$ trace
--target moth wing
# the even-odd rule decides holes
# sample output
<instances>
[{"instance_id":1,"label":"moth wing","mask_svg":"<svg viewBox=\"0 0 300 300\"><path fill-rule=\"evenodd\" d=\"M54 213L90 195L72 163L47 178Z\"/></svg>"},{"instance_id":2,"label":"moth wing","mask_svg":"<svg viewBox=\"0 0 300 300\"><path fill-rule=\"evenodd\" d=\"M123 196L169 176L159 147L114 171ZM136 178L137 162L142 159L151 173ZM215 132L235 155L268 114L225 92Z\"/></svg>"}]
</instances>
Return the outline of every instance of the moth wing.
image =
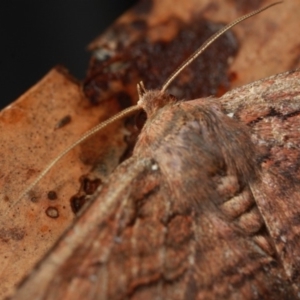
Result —
<instances>
[{"instance_id":1,"label":"moth wing","mask_svg":"<svg viewBox=\"0 0 300 300\"><path fill-rule=\"evenodd\" d=\"M299 295L300 277L300 71L293 71L274 76L242 87L226 94L220 101L222 106L226 113L241 121L249 127L252 139L260 153L260 158L258 162L261 168L261 180L251 187L257 205L275 245L279 260L283 265L287 275Z\"/></svg>"}]
</instances>

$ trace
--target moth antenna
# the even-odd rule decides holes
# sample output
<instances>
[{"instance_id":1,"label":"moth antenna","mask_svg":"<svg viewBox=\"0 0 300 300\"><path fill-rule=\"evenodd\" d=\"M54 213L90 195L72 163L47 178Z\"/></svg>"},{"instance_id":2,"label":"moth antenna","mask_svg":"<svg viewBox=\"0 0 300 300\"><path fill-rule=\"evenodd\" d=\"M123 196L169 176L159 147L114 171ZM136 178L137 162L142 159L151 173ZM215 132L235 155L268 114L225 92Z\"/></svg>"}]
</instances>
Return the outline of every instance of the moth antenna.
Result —
<instances>
[{"instance_id":1,"label":"moth antenna","mask_svg":"<svg viewBox=\"0 0 300 300\"><path fill-rule=\"evenodd\" d=\"M202 46L198 49L186 60L174 71L166 81L163 86L161 90L162 92L166 91L166 90L172 81L179 75L181 71L191 64L201 53L217 39L227 31L236 25L245 20L253 16L258 14L263 11L275 5L282 3L284 1L278 1L264 7L260 9L256 10L237 19L220 30L214 34L207 40L202 44Z\"/></svg>"},{"instance_id":2,"label":"moth antenna","mask_svg":"<svg viewBox=\"0 0 300 300\"><path fill-rule=\"evenodd\" d=\"M138 96L139 100L142 98L143 94L141 86L141 82L137 84L137 88Z\"/></svg>"},{"instance_id":3,"label":"moth antenna","mask_svg":"<svg viewBox=\"0 0 300 300\"><path fill-rule=\"evenodd\" d=\"M146 91L143 81L141 81L137 84L137 88L139 99L139 101L142 97L146 92Z\"/></svg>"},{"instance_id":4,"label":"moth antenna","mask_svg":"<svg viewBox=\"0 0 300 300\"><path fill-rule=\"evenodd\" d=\"M144 82L142 81L141 80L140 85L142 89L143 94L145 94L147 91L144 85Z\"/></svg>"},{"instance_id":5,"label":"moth antenna","mask_svg":"<svg viewBox=\"0 0 300 300\"><path fill-rule=\"evenodd\" d=\"M53 160L49 163L49 164L39 175L21 194L15 202L10 207L6 213L6 214L35 186L50 170L58 161L74 148L88 138L106 127L112 123L141 109L140 107L136 105L128 108L122 111L105 121L99 124L92 128L88 131L79 139L74 143L67 148L59 155Z\"/></svg>"}]
</instances>

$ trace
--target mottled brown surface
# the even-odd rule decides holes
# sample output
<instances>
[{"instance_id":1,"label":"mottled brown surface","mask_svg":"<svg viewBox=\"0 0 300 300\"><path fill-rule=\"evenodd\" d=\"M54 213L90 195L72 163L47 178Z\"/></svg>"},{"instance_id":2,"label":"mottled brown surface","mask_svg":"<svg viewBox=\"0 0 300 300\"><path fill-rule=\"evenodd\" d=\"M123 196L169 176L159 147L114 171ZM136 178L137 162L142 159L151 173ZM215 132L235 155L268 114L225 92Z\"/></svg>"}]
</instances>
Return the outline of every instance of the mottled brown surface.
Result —
<instances>
[{"instance_id":1,"label":"mottled brown surface","mask_svg":"<svg viewBox=\"0 0 300 300\"><path fill-rule=\"evenodd\" d=\"M125 14L105 33L89 46L95 52L84 85L84 91L89 100L83 97L77 84L59 72L53 71L35 87L1 113L0 120L4 128L0 134L0 140L5 157L1 161L1 208L3 212L0 235L4 245L1 249L2 269L0 291L2 296L10 293L16 283L49 248L73 218L70 201L75 197L85 203L87 199L83 178L93 183L99 176L102 182L119 162L130 156L137 132L132 125L132 119L124 122L126 130L124 132L123 121L109 128L103 133L80 146L57 166L34 190L13 209L7 213L7 209L25 187L32 181L48 162L86 130L137 100L136 83L143 79L147 87L159 88L171 71L200 44L202 40L223 24L261 5L260 1L254 1L192 0L187 1L157 0L153 1L142 1L133 9ZM213 94L220 95L229 89L261 78L298 67L300 62L299 48L300 42L298 33L300 6L297 1L287 1L280 6L275 7L238 26L215 45L206 51L204 58L182 74L169 91L180 98L190 99ZM281 146L269 152L265 149L266 164L276 175L284 166L283 178L287 191L296 184L289 174L297 171L297 166L290 162L298 158L297 150L290 149L280 152ZM277 240L276 247L288 252L287 261L291 260L290 254L294 244L288 244L284 233L287 229L282 227L276 232L270 231ZM256 112L251 113L251 101L247 100L242 111L247 117L241 121L247 124L249 119L253 128L259 132L261 124ZM279 118L275 110L277 118L266 124L276 124L277 141L284 135L284 130L290 130L290 125L285 128L284 118ZM257 237L256 241L265 252L272 254L275 248L266 241L267 237L262 233L263 237ZM234 211L224 204L221 210L233 218L240 214L244 206L234 202L237 206ZM49 206L59 207L59 218L49 218L45 212ZM259 228L261 220L254 209L255 222L250 221L254 228ZM277 178L263 176L265 182L278 186ZM262 214L269 210L273 211L272 207L261 201ZM56 191L57 200L48 199L48 191ZM249 232L248 218L243 218L242 227ZM277 216L270 215L265 218L272 223ZM295 271L287 269L290 276L297 278ZM299 219L295 210L293 218L295 225ZM244 202L253 203L252 198L247 196ZM272 163L284 157L283 162ZM281 221L283 225L287 217L283 216ZM270 135L269 143L276 140ZM17 240L24 244L11 244ZM73 258L80 260L80 253ZM131 182L129 178L122 187ZM263 193L272 193L272 188ZM96 185L90 185L90 192ZM266 115L268 121L272 113ZM92 173L82 177L92 169ZM82 203L78 201L80 209Z\"/></svg>"},{"instance_id":2,"label":"mottled brown surface","mask_svg":"<svg viewBox=\"0 0 300 300\"><path fill-rule=\"evenodd\" d=\"M238 90L239 94L222 101L228 114L235 111L234 116L250 127L253 142L258 145L260 150L261 180L251 187L258 207L263 217L277 251L278 258L282 263L289 278L300 297L300 264L299 260L300 254L300 231L299 227L300 195L300 170L299 166L300 158L299 148L300 144L299 132L300 124L300 83L299 72L289 72L283 82L281 75L265 80L259 87L254 84ZM242 102L246 96L249 103Z\"/></svg>"}]
</instances>

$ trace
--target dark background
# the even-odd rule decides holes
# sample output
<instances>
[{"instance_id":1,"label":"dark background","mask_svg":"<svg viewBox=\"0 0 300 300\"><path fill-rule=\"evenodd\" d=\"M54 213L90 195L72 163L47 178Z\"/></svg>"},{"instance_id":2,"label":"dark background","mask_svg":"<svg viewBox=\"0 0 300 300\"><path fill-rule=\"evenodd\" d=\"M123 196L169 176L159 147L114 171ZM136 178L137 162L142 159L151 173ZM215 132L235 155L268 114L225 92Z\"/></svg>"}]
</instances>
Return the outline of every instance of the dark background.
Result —
<instances>
[{"instance_id":1,"label":"dark background","mask_svg":"<svg viewBox=\"0 0 300 300\"><path fill-rule=\"evenodd\" d=\"M70 73L79 79L84 78L90 56L85 47L112 23L120 15L138 0L62 0L48 1L34 0L30 1L22 0L12 1L0 1L0 101L0 109L13 101L45 75L53 66L60 64L66 67Z\"/></svg>"}]
</instances>

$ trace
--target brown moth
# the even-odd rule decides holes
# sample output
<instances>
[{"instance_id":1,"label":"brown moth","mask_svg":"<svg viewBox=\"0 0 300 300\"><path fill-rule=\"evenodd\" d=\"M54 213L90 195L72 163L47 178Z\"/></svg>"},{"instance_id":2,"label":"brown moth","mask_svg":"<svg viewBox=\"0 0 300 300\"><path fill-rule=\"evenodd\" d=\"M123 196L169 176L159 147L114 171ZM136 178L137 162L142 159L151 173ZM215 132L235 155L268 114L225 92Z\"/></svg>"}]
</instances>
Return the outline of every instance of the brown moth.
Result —
<instances>
[{"instance_id":1,"label":"brown moth","mask_svg":"<svg viewBox=\"0 0 300 300\"><path fill-rule=\"evenodd\" d=\"M142 107L146 112L148 117L131 158L121 164L97 194L94 201L86 208L74 226L67 231L54 248L22 284L13 299L295 299L300 298L299 231L299 178L291 178L290 174L298 174L299 143L296 133L299 127L300 95L300 72L292 72L272 77L229 92L220 99L199 99L183 102L164 91L181 69L180 67L159 91L147 91L141 83L139 90L140 99L137 107L130 108L88 133L83 139L121 116L134 112ZM197 53L195 57L220 34L225 30L210 39ZM254 12L243 19L261 11Z\"/></svg>"}]
</instances>

